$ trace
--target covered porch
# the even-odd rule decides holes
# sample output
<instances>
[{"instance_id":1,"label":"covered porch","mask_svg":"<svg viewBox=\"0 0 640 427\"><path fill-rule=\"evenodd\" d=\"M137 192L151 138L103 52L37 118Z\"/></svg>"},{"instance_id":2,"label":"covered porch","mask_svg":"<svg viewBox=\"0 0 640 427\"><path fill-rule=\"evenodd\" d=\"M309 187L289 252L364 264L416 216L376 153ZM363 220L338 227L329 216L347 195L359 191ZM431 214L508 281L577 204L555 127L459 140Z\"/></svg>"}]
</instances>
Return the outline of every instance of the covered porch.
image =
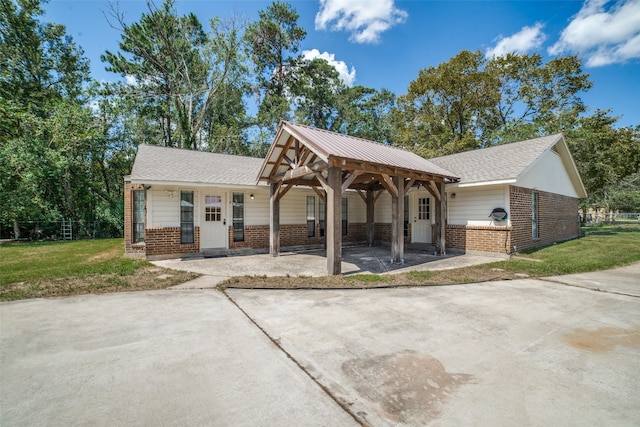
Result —
<instances>
[{"instance_id":1,"label":"covered porch","mask_svg":"<svg viewBox=\"0 0 640 427\"><path fill-rule=\"evenodd\" d=\"M373 246L375 239L375 222L376 202L384 191L391 195L391 225L390 260L396 264L404 263L404 212L405 194L415 187L424 187L435 199L435 234L436 252L441 255L446 254L446 204L445 182L458 180L456 176L409 151L363 139L283 121L263 163L257 179L258 183L265 182L270 185L270 222L269 251L271 256L276 257L280 254L280 201L294 185L310 187L326 205L326 249L327 275L337 275L342 273L342 233L341 202L343 194L348 191L356 191L366 205L366 240L369 246Z\"/></svg>"}]
</instances>

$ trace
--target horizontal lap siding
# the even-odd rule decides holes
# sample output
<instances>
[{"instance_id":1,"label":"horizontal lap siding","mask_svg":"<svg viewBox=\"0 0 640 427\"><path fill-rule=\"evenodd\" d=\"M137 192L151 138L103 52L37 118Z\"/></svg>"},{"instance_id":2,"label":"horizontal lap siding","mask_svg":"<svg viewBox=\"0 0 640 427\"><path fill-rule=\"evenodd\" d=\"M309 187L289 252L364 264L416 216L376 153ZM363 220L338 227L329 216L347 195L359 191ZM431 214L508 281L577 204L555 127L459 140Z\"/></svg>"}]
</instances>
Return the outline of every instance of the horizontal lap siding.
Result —
<instances>
[{"instance_id":1,"label":"horizontal lap siding","mask_svg":"<svg viewBox=\"0 0 640 427\"><path fill-rule=\"evenodd\" d=\"M508 202L506 190L506 186L499 185L487 188L454 188L448 189L448 223L458 225L493 226L491 225L505 226L501 223L493 224L489 215L494 208L500 207L508 210Z\"/></svg>"}]
</instances>

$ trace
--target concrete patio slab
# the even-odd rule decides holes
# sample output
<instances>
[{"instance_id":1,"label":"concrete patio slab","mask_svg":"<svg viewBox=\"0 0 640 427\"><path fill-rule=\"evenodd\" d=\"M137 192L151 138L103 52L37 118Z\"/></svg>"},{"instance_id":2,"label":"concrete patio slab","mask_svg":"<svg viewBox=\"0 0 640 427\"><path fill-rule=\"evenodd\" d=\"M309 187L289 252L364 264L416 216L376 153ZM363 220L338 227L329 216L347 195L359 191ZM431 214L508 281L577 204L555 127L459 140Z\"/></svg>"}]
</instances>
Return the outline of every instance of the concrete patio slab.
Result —
<instances>
[{"instance_id":1,"label":"concrete patio slab","mask_svg":"<svg viewBox=\"0 0 640 427\"><path fill-rule=\"evenodd\" d=\"M324 250L308 250L293 252L283 252L277 257L273 257L268 254L234 255L230 256L222 255L211 257L195 257L152 261L156 265L167 268L190 271L220 278L219 282L231 276L284 276L288 275L296 277L301 276L318 277L327 275L326 259ZM355 246L343 248L342 271L344 275L365 273L382 274L392 274L415 270L440 270L481 264L505 259L502 255L472 254L459 255L451 254L443 256L433 255L433 250L409 249L405 251L405 262L401 264L391 263L390 249L382 247Z\"/></svg>"},{"instance_id":2,"label":"concrete patio slab","mask_svg":"<svg viewBox=\"0 0 640 427\"><path fill-rule=\"evenodd\" d=\"M637 298L594 291L531 279L438 287L355 290L226 290L235 302L296 360L335 396L348 404L364 424L372 426L487 426L506 425L539 426L559 425L568 426L601 425L634 426L640 424L640 402L637 386L640 381L640 302Z\"/></svg>"},{"instance_id":3,"label":"concrete patio slab","mask_svg":"<svg viewBox=\"0 0 640 427\"><path fill-rule=\"evenodd\" d=\"M150 291L21 301L0 304L0 424L8 426L131 425L162 425L269 426L286 425L343 426L358 425L349 415L287 357L219 291Z\"/></svg>"}]
</instances>

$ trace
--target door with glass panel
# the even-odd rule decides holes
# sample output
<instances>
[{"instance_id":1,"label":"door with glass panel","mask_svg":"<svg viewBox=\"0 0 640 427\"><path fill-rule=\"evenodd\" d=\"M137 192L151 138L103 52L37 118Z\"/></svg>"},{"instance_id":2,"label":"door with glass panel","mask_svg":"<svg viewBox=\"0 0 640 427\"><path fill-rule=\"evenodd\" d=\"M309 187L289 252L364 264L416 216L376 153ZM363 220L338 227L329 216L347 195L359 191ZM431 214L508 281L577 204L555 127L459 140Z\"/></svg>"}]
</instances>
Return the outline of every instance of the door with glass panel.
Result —
<instances>
[{"instance_id":1,"label":"door with glass panel","mask_svg":"<svg viewBox=\"0 0 640 427\"><path fill-rule=\"evenodd\" d=\"M417 243L431 243L431 200L425 193L414 193L412 199L411 197L413 215L412 222L412 242Z\"/></svg>"},{"instance_id":2,"label":"door with glass panel","mask_svg":"<svg viewBox=\"0 0 640 427\"><path fill-rule=\"evenodd\" d=\"M225 206L225 193L213 191L211 192L205 192L202 196L202 211L201 222L200 243L201 249L212 248L226 248L228 239L227 222Z\"/></svg>"}]
</instances>

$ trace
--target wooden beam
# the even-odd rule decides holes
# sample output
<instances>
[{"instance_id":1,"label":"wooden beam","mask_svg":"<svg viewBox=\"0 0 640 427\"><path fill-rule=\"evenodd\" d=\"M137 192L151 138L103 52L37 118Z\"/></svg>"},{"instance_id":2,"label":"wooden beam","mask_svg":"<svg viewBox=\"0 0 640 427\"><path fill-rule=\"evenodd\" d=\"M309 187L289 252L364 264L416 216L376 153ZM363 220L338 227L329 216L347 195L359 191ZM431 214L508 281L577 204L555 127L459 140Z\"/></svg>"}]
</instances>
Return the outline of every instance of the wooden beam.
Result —
<instances>
[{"instance_id":1,"label":"wooden beam","mask_svg":"<svg viewBox=\"0 0 640 427\"><path fill-rule=\"evenodd\" d=\"M361 189L358 189L356 190L359 195L364 202L367 203L367 198L365 194Z\"/></svg>"},{"instance_id":2,"label":"wooden beam","mask_svg":"<svg viewBox=\"0 0 640 427\"><path fill-rule=\"evenodd\" d=\"M322 186L326 193L327 192L328 194L329 185L327 181L322 175L321 173L316 171L314 173L318 181Z\"/></svg>"},{"instance_id":3,"label":"wooden beam","mask_svg":"<svg viewBox=\"0 0 640 427\"><path fill-rule=\"evenodd\" d=\"M404 190L405 188L405 194L408 193L411 188L415 182L415 179L409 179L405 185Z\"/></svg>"},{"instance_id":4,"label":"wooden beam","mask_svg":"<svg viewBox=\"0 0 640 427\"><path fill-rule=\"evenodd\" d=\"M362 172L358 171L352 171L347 177L342 184L342 192L346 191L352 183Z\"/></svg>"},{"instance_id":5,"label":"wooden beam","mask_svg":"<svg viewBox=\"0 0 640 427\"><path fill-rule=\"evenodd\" d=\"M381 182L383 185L392 196L393 197L398 197L398 189L393 182L390 176L385 174L382 174L383 181Z\"/></svg>"},{"instance_id":6,"label":"wooden beam","mask_svg":"<svg viewBox=\"0 0 640 427\"><path fill-rule=\"evenodd\" d=\"M374 199L373 203L375 204L380 196L382 195L383 191L384 190L378 190L374 198Z\"/></svg>"},{"instance_id":7,"label":"wooden beam","mask_svg":"<svg viewBox=\"0 0 640 427\"><path fill-rule=\"evenodd\" d=\"M289 148L295 140L296 139L292 137L294 136L289 136L284 146L280 146L282 147L282 149L278 157L276 158L275 165L272 169L269 175L269 181L275 175L278 168L282 163L287 152Z\"/></svg>"},{"instance_id":8,"label":"wooden beam","mask_svg":"<svg viewBox=\"0 0 640 427\"><path fill-rule=\"evenodd\" d=\"M331 167L328 169L327 190L326 217L327 271L328 275L337 275L341 274L342 236L341 218L342 188L341 169L338 167Z\"/></svg>"},{"instance_id":9,"label":"wooden beam","mask_svg":"<svg viewBox=\"0 0 640 427\"><path fill-rule=\"evenodd\" d=\"M392 197L392 230L391 253L392 263L404 263L404 185L403 178L397 176L393 178L393 183L397 190L397 194Z\"/></svg>"},{"instance_id":10,"label":"wooden beam","mask_svg":"<svg viewBox=\"0 0 640 427\"><path fill-rule=\"evenodd\" d=\"M272 183L270 186L270 224L269 243L270 241L269 250L271 256L276 257L279 255L280 241L279 231L280 219L280 204L278 196L281 184L279 183Z\"/></svg>"},{"instance_id":11,"label":"wooden beam","mask_svg":"<svg viewBox=\"0 0 640 427\"><path fill-rule=\"evenodd\" d=\"M374 191L369 189L366 193L366 234L367 242L370 247L374 246L375 240L375 210L374 208L375 204ZM379 191L378 194L382 194L382 191Z\"/></svg>"},{"instance_id":12,"label":"wooden beam","mask_svg":"<svg viewBox=\"0 0 640 427\"><path fill-rule=\"evenodd\" d=\"M428 181L426 186L425 187L436 199L438 202L440 199L440 192L435 182L431 181Z\"/></svg>"},{"instance_id":13,"label":"wooden beam","mask_svg":"<svg viewBox=\"0 0 640 427\"><path fill-rule=\"evenodd\" d=\"M445 191L445 182L439 182L438 185L440 192L440 211L441 223L440 225L441 229L440 233L441 237L440 251L441 255L446 255L446 217L447 201Z\"/></svg>"},{"instance_id":14,"label":"wooden beam","mask_svg":"<svg viewBox=\"0 0 640 427\"><path fill-rule=\"evenodd\" d=\"M278 195L278 201L282 199L287 192L292 188L295 186L291 184L284 187L285 186L281 187L281 188Z\"/></svg>"},{"instance_id":15,"label":"wooden beam","mask_svg":"<svg viewBox=\"0 0 640 427\"><path fill-rule=\"evenodd\" d=\"M324 193L316 187L314 186L315 187L311 187L316 194L318 195L319 199L326 203L326 197L325 193Z\"/></svg>"}]
</instances>

